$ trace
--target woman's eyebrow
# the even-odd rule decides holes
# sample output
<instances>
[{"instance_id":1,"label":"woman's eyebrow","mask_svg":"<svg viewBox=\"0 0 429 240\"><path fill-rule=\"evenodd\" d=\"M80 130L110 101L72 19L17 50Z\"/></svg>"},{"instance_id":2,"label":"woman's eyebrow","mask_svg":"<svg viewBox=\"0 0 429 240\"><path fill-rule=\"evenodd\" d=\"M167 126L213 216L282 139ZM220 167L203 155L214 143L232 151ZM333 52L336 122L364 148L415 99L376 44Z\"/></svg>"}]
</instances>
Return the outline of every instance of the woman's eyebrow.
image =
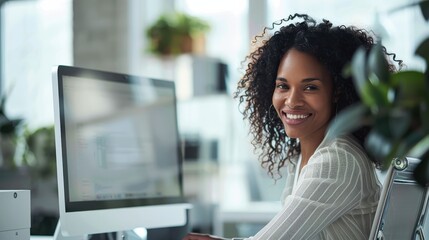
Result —
<instances>
[{"instance_id":1,"label":"woman's eyebrow","mask_svg":"<svg viewBox=\"0 0 429 240\"><path fill-rule=\"evenodd\" d=\"M310 78L306 78L302 79L302 82L306 83L314 81L323 81L319 78L315 77L308 77ZM286 78L282 77L278 77L275 79L283 82L288 82Z\"/></svg>"},{"instance_id":2,"label":"woman's eyebrow","mask_svg":"<svg viewBox=\"0 0 429 240\"><path fill-rule=\"evenodd\" d=\"M307 83L309 82L316 81L322 81L320 78L312 77L308 78L306 78L301 81Z\"/></svg>"}]
</instances>

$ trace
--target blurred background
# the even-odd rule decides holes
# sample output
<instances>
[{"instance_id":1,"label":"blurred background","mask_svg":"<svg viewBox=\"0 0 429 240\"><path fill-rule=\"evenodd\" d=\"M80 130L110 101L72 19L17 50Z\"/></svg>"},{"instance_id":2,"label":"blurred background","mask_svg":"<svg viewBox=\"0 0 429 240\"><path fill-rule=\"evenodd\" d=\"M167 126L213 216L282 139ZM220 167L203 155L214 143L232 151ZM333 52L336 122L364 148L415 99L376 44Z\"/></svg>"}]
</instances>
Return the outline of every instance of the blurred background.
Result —
<instances>
[{"instance_id":1,"label":"blurred background","mask_svg":"<svg viewBox=\"0 0 429 240\"><path fill-rule=\"evenodd\" d=\"M193 231L208 232L228 237L252 235L272 217L280 208L279 200L285 177L274 182L260 166L250 144L247 123L242 120L237 103L232 97L237 82L244 70L240 64L250 50L252 38L272 23L295 13L306 13L317 19L328 19L335 25L352 25L372 30L382 37L383 44L405 62L408 69L423 69L424 61L414 56L414 49L429 33L429 29L417 8L395 11L399 7L416 2L411 0L363 0L359 1L321 0L292 1L287 0L60 0L0 0L0 7L0 152L0 189L31 188L32 204L32 235L52 235L58 220L53 123L53 109L51 79L51 70L54 65L71 65L170 80L176 82L178 102L178 125L184 152L184 179L186 199L195 205L190 215L190 225Z\"/></svg>"}]
</instances>

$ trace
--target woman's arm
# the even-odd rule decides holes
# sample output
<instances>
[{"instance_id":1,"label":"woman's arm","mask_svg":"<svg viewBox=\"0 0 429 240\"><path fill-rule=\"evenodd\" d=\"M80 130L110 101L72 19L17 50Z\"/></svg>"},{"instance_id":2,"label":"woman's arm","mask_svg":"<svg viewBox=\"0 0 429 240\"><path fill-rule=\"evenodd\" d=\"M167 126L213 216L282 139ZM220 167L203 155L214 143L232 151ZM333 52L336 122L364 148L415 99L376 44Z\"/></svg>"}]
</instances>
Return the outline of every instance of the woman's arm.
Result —
<instances>
[{"instance_id":1,"label":"woman's arm","mask_svg":"<svg viewBox=\"0 0 429 240\"><path fill-rule=\"evenodd\" d=\"M361 171L362 171L357 159L351 154L343 149L334 147L326 147L328 148L319 149L310 160L308 164L303 168L295 189L291 195L286 198L283 210L279 213L260 231L255 236L252 240L311 239L340 217L359 204L361 197L362 186Z\"/></svg>"}]
</instances>

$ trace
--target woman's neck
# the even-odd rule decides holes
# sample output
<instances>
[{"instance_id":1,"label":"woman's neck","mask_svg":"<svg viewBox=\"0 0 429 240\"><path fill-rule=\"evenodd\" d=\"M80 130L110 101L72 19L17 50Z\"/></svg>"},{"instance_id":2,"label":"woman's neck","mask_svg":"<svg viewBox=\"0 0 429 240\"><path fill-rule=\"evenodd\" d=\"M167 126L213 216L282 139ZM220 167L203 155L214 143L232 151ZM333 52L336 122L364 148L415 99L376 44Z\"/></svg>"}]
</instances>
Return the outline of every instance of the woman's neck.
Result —
<instances>
[{"instance_id":1,"label":"woman's neck","mask_svg":"<svg viewBox=\"0 0 429 240\"><path fill-rule=\"evenodd\" d=\"M324 135L321 136L316 138L310 139L300 139L301 153L301 164L300 168L302 169L308 162L310 158L314 153L315 151L322 141L324 137Z\"/></svg>"}]
</instances>

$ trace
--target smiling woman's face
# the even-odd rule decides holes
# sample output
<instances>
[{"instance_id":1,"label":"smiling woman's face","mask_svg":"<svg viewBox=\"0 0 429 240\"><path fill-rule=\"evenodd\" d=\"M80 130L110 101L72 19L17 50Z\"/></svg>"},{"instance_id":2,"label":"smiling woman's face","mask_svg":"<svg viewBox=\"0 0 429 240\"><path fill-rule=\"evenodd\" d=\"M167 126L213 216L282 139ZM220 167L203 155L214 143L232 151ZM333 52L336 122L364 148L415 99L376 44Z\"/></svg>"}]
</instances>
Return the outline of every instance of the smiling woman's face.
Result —
<instances>
[{"instance_id":1,"label":"smiling woman's face","mask_svg":"<svg viewBox=\"0 0 429 240\"><path fill-rule=\"evenodd\" d=\"M327 69L312 56L294 49L290 49L282 58L278 69L274 92L272 98L273 105L283 123L287 135L292 138L298 138L301 142L309 140L314 141L322 141L330 121L332 113L332 100L333 84L332 79Z\"/></svg>"}]
</instances>

